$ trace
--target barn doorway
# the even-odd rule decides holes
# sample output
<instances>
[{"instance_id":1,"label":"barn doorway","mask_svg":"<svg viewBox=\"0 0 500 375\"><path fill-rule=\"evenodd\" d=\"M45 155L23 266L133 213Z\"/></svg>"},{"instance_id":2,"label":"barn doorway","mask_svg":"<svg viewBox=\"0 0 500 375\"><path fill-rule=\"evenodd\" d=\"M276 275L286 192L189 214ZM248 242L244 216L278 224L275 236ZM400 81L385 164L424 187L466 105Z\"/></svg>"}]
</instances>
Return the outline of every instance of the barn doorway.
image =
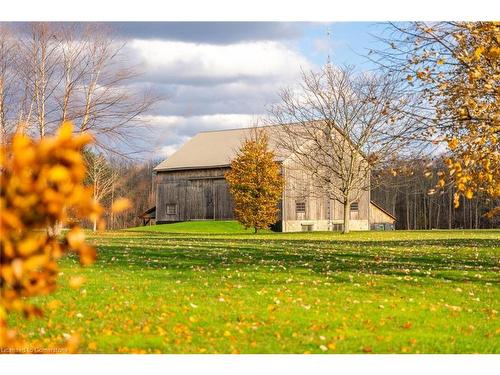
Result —
<instances>
[{"instance_id":1,"label":"barn doorway","mask_svg":"<svg viewBox=\"0 0 500 375\"><path fill-rule=\"evenodd\" d=\"M215 210L214 207L214 191L213 181L209 181L211 182L205 187L204 192L205 214L205 219L208 220L212 220L215 218L214 215Z\"/></svg>"}]
</instances>

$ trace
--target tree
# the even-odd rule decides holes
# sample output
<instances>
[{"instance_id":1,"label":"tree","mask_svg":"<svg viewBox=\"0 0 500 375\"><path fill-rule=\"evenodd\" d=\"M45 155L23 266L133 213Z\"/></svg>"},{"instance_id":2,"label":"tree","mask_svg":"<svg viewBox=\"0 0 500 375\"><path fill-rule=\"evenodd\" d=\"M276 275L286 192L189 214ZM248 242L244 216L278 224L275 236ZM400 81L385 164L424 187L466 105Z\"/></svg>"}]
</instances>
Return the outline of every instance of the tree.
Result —
<instances>
[{"instance_id":1,"label":"tree","mask_svg":"<svg viewBox=\"0 0 500 375\"><path fill-rule=\"evenodd\" d=\"M268 136L262 128L254 128L249 139L245 140L235 159L231 163L231 170L225 174L235 206L235 214L238 220L247 228L253 227L256 234L260 228L264 229L277 222L278 205L283 189L283 179L280 173L280 168L274 159L274 154L268 147Z\"/></svg>"},{"instance_id":2,"label":"tree","mask_svg":"<svg viewBox=\"0 0 500 375\"><path fill-rule=\"evenodd\" d=\"M140 215L145 211L155 205L155 193L152 185L153 179L153 168L161 162L161 160L153 160L143 163L134 162L120 158L115 158L110 161L111 167L119 173L120 179L115 185L115 196L120 196L129 198L133 203L133 210L129 210L109 217L109 224L107 227L113 229L141 225Z\"/></svg>"},{"instance_id":3,"label":"tree","mask_svg":"<svg viewBox=\"0 0 500 375\"><path fill-rule=\"evenodd\" d=\"M399 86L389 76L379 76L372 74L357 74L352 67L335 67L327 63L319 72L303 73L299 87L293 87L282 90L280 94L281 101L270 109L270 119L272 123L282 124L276 137L277 147L293 156L294 163L301 169L308 173L307 184L311 188L308 193L318 192L323 196L342 202L344 208L343 233L349 232L349 215L351 203L359 199L362 194L370 189L377 181L370 178L371 170L385 165L407 142L407 130L411 128L408 118L401 116L400 108L406 106L411 99L399 90Z\"/></svg>"},{"instance_id":4,"label":"tree","mask_svg":"<svg viewBox=\"0 0 500 375\"><path fill-rule=\"evenodd\" d=\"M13 81L10 67L15 63L15 51L17 47L17 42L11 35L8 29L0 24L0 141L6 140L9 133L12 133L12 124L8 123L7 119L10 115L9 110L12 109L8 99L12 97L12 94L16 88Z\"/></svg>"},{"instance_id":5,"label":"tree","mask_svg":"<svg viewBox=\"0 0 500 375\"><path fill-rule=\"evenodd\" d=\"M87 174L85 184L92 187L92 195L94 200L97 204L101 204L104 199L113 194L111 205L114 203L114 188L119 178L118 171L112 168L103 154L86 151L84 157L87 168ZM93 220L93 231L97 231L97 220Z\"/></svg>"},{"instance_id":6,"label":"tree","mask_svg":"<svg viewBox=\"0 0 500 375\"><path fill-rule=\"evenodd\" d=\"M387 48L377 51L375 60L395 76L408 83L408 88L417 92L423 97L420 105L414 107L412 113L423 124L422 135L434 134L434 140L444 142L448 146L450 155L446 161L446 172L441 171L439 175L438 188L444 188L448 180L455 184L454 204L458 207L461 195L470 200L476 195L486 194L494 199L500 197L500 155L499 151L500 113L499 103L500 91L500 22L439 22L435 23L415 22L407 24L391 24L389 36L379 38L386 43Z\"/></svg>"},{"instance_id":7,"label":"tree","mask_svg":"<svg viewBox=\"0 0 500 375\"><path fill-rule=\"evenodd\" d=\"M0 30L0 124L2 132L6 133L14 131L17 124L23 124L23 131L30 135L42 138L55 132L62 121L71 120L78 132L90 131L95 138L94 146L104 151L121 154L137 150L138 140L144 139L145 120L141 116L151 108L158 98L144 88L137 88L133 81L138 74L123 58L121 52L123 46L112 39L107 29L102 25L90 23L83 24L73 23L30 23L14 27L10 30L3 24Z\"/></svg>"}]
</instances>

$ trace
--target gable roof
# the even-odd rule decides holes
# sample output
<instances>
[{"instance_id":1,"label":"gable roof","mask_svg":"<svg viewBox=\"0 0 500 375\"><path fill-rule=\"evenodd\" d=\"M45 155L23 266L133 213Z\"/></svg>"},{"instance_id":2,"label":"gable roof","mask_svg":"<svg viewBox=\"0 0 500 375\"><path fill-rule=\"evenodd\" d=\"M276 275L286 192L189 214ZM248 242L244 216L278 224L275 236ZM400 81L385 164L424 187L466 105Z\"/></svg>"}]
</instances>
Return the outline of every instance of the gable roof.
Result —
<instances>
[{"instance_id":1,"label":"gable roof","mask_svg":"<svg viewBox=\"0 0 500 375\"><path fill-rule=\"evenodd\" d=\"M232 160L240 148L244 140L248 138L251 134L253 127L246 128L212 131L206 131L198 133L173 154L153 169L156 171L162 171L184 169L196 169L222 167L229 166ZM269 147L274 150L277 149L273 140L273 132L268 132L269 138ZM277 162L284 159L281 157L277 157ZM271 127L277 128L275 125Z\"/></svg>"},{"instance_id":2,"label":"gable roof","mask_svg":"<svg viewBox=\"0 0 500 375\"><path fill-rule=\"evenodd\" d=\"M206 131L198 133L173 154L153 169L155 171L160 171L228 167L240 148L244 140L249 138L254 127L212 131ZM276 161L282 161L291 155L289 150L280 149L278 140L280 137L287 136L283 131L283 126L290 127L297 126L298 130L293 131L296 135L301 133L300 127L304 125L297 123L291 123L289 124L283 124L263 126L257 127L260 129L265 129L269 139L269 148L275 152L276 156ZM342 130L334 126L340 136L343 136ZM361 156L366 157L362 151Z\"/></svg>"}]
</instances>

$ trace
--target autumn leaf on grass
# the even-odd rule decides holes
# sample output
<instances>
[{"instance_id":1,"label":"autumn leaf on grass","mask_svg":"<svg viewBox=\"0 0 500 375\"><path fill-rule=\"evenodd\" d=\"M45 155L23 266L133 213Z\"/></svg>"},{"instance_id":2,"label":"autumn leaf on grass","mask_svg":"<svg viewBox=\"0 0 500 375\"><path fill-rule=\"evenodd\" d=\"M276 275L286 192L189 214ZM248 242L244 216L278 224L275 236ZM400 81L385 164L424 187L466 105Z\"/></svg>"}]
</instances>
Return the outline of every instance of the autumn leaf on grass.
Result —
<instances>
[{"instance_id":1,"label":"autumn leaf on grass","mask_svg":"<svg viewBox=\"0 0 500 375\"><path fill-rule=\"evenodd\" d=\"M336 349L336 343L332 341L327 344L328 349L332 350L332 351Z\"/></svg>"},{"instance_id":2,"label":"autumn leaf on grass","mask_svg":"<svg viewBox=\"0 0 500 375\"><path fill-rule=\"evenodd\" d=\"M62 307L62 302L59 300L53 300L46 304L48 309L53 311L57 310L61 305Z\"/></svg>"},{"instance_id":3,"label":"autumn leaf on grass","mask_svg":"<svg viewBox=\"0 0 500 375\"><path fill-rule=\"evenodd\" d=\"M81 276L75 276L71 278L69 282L69 286L74 289L78 289L84 284L86 280L85 277Z\"/></svg>"}]
</instances>

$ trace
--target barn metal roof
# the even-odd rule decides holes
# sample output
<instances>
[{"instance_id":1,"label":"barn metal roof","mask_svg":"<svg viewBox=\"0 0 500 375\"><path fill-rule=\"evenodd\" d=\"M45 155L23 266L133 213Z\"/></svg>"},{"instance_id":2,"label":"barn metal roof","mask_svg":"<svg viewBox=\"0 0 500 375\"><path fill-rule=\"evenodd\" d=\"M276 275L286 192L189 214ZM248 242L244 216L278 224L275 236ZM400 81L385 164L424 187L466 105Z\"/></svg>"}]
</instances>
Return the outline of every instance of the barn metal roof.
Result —
<instances>
[{"instance_id":1,"label":"barn metal roof","mask_svg":"<svg viewBox=\"0 0 500 375\"><path fill-rule=\"evenodd\" d=\"M185 169L197 169L229 166L231 161L239 150L244 140L250 136L253 128L241 128L239 129L234 129L214 131L207 131L198 133L173 154L153 169L156 171L161 171ZM269 136L269 147L276 151L273 139L274 132L268 132ZM277 160L282 160L284 157L277 157Z\"/></svg>"},{"instance_id":2,"label":"barn metal roof","mask_svg":"<svg viewBox=\"0 0 500 375\"><path fill-rule=\"evenodd\" d=\"M255 127L212 131L206 131L198 133L173 154L154 168L154 171L160 171L225 167L230 165L231 161L235 156L240 148L244 140L250 137ZM276 156L276 161L282 161L290 156L290 152L282 149L278 148L279 138L291 136L283 131L283 127L297 127L292 134L301 134L303 124L297 123L263 126L257 128L266 130L269 140L269 148L275 152ZM317 126L322 124L322 121L311 121L310 123L319 129ZM340 137L343 133L339 128L335 127ZM359 153L364 156L363 152ZM298 143L300 144L300 136Z\"/></svg>"}]
</instances>

